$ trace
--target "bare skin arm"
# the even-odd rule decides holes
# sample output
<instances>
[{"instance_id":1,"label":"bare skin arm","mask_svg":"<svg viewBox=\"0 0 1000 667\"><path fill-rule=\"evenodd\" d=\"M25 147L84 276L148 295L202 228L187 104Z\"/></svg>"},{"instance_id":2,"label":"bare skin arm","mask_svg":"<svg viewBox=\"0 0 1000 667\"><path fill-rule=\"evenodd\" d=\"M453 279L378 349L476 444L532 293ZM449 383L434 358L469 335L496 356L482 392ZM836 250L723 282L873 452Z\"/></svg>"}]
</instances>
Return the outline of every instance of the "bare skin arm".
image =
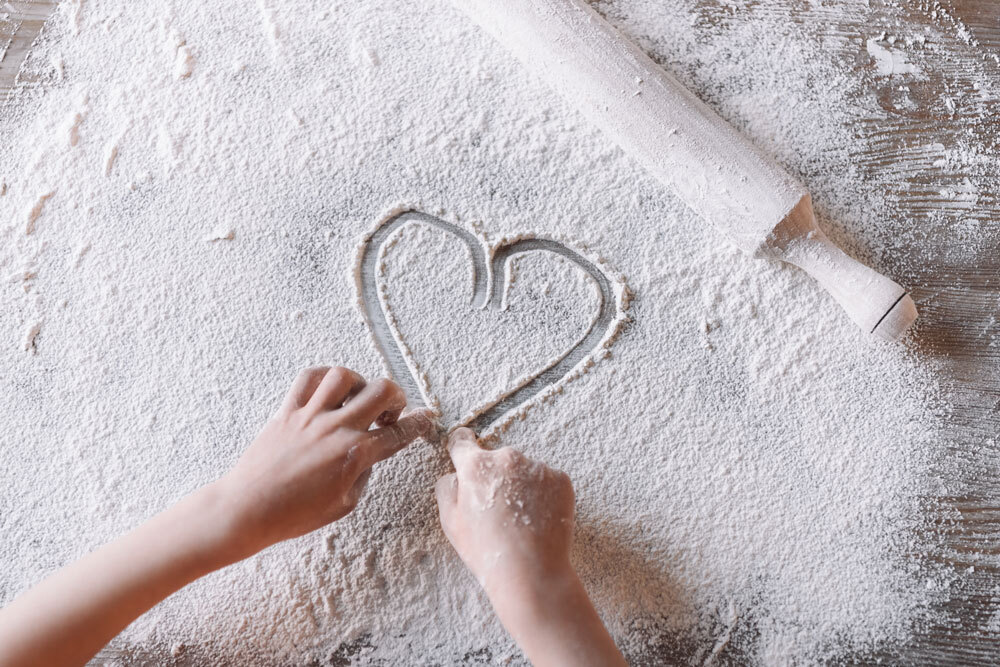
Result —
<instances>
[{"instance_id":1,"label":"bare skin arm","mask_svg":"<svg viewBox=\"0 0 1000 667\"><path fill-rule=\"evenodd\" d=\"M429 436L436 428L427 413L418 412L399 419L406 402L402 390L387 379L368 383L346 368L312 368L299 375L276 416L267 424L231 471L214 483L202 487L126 535L51 575L0 611L0 667L51 667L83 665L132 621L172 593L205 574L248 557L277 542L305 534L343 517L357 506L374 463L386 459L420 436Z\"/></svg>"},{"instance_id":2,"label":"bare skin arm","mask_svg":"<svg viewBox=\"0 0 1000 667\"><path fill-rule=\"evenodd\" d=\"M449 439L449 451L457 471L438 480L436 491L443 529L456 551L484 588L502 624L536 667L578 666L583 667L625 666L624 659L598 616L569 559L574 517L574 493L568 476L507 448L491 451L480 448L471 429L457 429Z\"/></svg>"}]
</instances>

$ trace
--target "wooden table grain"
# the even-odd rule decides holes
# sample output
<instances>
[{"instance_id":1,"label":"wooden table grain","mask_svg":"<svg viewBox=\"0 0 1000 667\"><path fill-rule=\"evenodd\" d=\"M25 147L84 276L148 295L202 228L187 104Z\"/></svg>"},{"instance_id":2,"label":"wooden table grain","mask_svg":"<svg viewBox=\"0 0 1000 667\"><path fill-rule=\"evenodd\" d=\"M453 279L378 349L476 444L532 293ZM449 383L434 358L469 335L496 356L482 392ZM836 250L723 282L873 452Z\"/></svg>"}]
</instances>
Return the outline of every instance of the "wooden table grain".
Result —
<instances>
[{"instance_id":1,"label":"wooden table grain","mask_svg":"<svg viewBox=\"0 0 1000 667\"><path fill-rule=\"evenodd\" d=\"M56 3L48 0L29 0L13 1L0 3L0 101L5 100L10 89L17 83L21 85L32 85L34 82L18 76L23 62L32 44L55 7Z\"/></svg>"},{"instance_id":2,"label":"wooden table grain","mask_svg":"<svg viewBox=\"0 0 1000 667\"><path fill-rule=\"evenodd\" d=\"M995 0L869 0L861 13L844 8L853 3L814 2L829 20L822 28L842 36L844 63L863 57L863 36L872 34L873 17L907 25L911 35L928 26L956 37L936 47L942 55L924 80L905 87L872 77L863 90L874 111L858 119L859 149L852 159L863 171L896 170L889 194L895 216L920 235L921 243L912 253L897 253L881 268L910 285L922 317L909 344L938 373L947 405L940 462L933 473L946 482L947 494L926 498L926 508L941 538L934 552L915 555L926 563L946 566L956 573L945 607L934 614L935 624L921 629L906 645L876 655L854 656L835 661L911 665L1000 665L1000 251L1000 3ZM0 3L0 102L13 85L32 86L38 83L18 74L21 63L55 2L35 0ZM972 144L985 161L958 169L922 163L911 147L936 144L951 147ZM802 0L749 0L737 4L787 17L790 26L800 19ZM636 664L663 664L689 655L680 641L665 639L660 650L632 657ZM945 96L978 87L984 79L991 86L976 105L957 106ZM734 3L719 0L700 0L694 3L709 23ZM715 658L715 664L741 664L741 655L725 653ZM131 663L160 662L153 657L118 656ZM974 194L974 202L956 206L956 193Z\"/></svg>"}]
</instances>

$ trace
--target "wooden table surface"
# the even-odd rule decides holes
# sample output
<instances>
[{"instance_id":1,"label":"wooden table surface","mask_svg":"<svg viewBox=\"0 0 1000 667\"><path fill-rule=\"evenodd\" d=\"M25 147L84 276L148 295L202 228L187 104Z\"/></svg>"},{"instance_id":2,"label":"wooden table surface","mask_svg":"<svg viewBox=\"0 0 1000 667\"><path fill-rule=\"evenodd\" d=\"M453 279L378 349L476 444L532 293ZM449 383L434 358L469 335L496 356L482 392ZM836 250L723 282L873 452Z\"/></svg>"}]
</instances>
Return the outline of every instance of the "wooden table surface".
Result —
<instances>
[{"instance_id":1,"label":"wooden table surface","mask_svg":"<svg viewBox=\"0 0 1000 667\"><path fill-rule=\"evenodd\" d=\"M945 612L934 615L940 622L917 635L909 644L884 655L859 658L863 663L879 658L890 664L1000 665L1000 270L1000 3L996 0L870 0L865 14L845 11L835 1L821 3L830 20L825 28L842 35L846 58L857 58L862 36L872 34L872 16L886 15L888 23L905 22L915 33L926 25L954 34L956 39L935 46L945 51L925 80L906 87L872 78L865 92L877 100L872 117L859 121L862 150L855 157L858 165L873 172L891 168L899 175L892 185L895 214L924 233L920 251L883 268L912 287L921 317L912 345L938 372L951 406L944 439L947 447L936 474L948 482L949 496L928 498L927 506L944 538L937 552L919 555L928 562L950 564L961 574L953 585ZM27 51L55 3L37 0L0 4L0 18L6 9L11 18L0 20L0 75L0 100L5 99ZM938 143L950 148L965 143L991 159L979 165L951 171L947 165L907 164L914 153L903 148ZM981 102L970 107L942 105L942 95L976 87L974 72L990 81L994 96L980 95ZM799 0L746 0L753 10L779 13L794 23L803 3ZM728 2L700 0L697 4L707 17L724 15ZM974 205L956 205L955 192L976 192ZM662 665L668 655L650 655L639 661ZM722 656L715 664L739 664L739 656Z\"/></svg>"}]
</instances>

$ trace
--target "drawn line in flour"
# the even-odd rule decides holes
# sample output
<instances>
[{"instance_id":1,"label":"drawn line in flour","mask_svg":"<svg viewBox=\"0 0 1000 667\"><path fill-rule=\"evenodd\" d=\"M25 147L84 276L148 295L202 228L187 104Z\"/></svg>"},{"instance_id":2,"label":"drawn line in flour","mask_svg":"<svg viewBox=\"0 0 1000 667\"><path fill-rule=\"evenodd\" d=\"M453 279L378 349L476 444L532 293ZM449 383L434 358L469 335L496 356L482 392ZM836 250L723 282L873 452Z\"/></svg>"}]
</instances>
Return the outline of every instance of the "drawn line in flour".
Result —
<instances>
[{"instance_id":1,"label":"drawn line in flour","mask_svg":"<svg viewBox=\"0 0 1000 667\"><path fill-rule=\"evenodd\" d=\"M462 424L480 432L499 421L501 417L529 401L546 389L561 381L613 336L624 319L619 308L619 295L607 273L596 264L558 241L538 238L525 238L501 243L489 250L478 237L456 225L416 210L408 210L388 217L369 235L360 248L357 277L360 304L371 329L376 345L383 356L393 377L411 399L419 398L424 406L432 403L422 388L415 362L404 351L405 345L391 325L379 296L378 285L381 249L395 231L408 224L421 223L439 228L461 240L469 249L473 264L473 293L471 306L475 308L501 308L508 288L506 265L518 254L535 251L551 252L572 262L593 278L599 290L599 312L585 335L562 355L525 381L479 409Z\"/></svg>"}]
</instances>

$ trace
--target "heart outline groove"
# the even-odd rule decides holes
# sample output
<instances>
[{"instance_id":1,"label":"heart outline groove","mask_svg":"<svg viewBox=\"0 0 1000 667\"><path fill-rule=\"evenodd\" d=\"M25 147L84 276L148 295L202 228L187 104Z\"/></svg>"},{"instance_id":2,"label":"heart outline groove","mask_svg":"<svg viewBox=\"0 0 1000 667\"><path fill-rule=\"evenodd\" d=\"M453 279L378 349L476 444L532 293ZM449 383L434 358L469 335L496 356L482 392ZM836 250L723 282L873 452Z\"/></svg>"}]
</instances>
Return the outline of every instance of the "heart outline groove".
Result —
<instances>
[{"instance_id":1,"label":"heart outline groove","mask_svg":"<svg viewBox=\"0 0 1000 667\"><path fill-rule=\"evenodd\" d=\"M392 214L380 221L361 243L355 270L359 305L372 333L373 339L392 377L403 389L412 406L417 399L425 407L433 404L433 391L421 381L415 359L403 349L407 346L401 335L390 323L390 318L379 295L378 280L382 248L395 231L410 223L423 223L440 229L461 240L469 249L473 263L473 293L470 306L474 308L501 308L509 286L506 279L508 262L519 254L534 251L546 251L567 259L588 274L598 286L599 310L586 334L558 358L493 400L474 408L471 416L455 426L469 426L478 433L499 423L502 417L529 403L571 375L577 368L591 360L600 348L609 346L624 323L627 291L623 280L559 241L542 238L520 238L491 245L460 226L415 209L406 209Z\"/></svg>"}]
</instances>

